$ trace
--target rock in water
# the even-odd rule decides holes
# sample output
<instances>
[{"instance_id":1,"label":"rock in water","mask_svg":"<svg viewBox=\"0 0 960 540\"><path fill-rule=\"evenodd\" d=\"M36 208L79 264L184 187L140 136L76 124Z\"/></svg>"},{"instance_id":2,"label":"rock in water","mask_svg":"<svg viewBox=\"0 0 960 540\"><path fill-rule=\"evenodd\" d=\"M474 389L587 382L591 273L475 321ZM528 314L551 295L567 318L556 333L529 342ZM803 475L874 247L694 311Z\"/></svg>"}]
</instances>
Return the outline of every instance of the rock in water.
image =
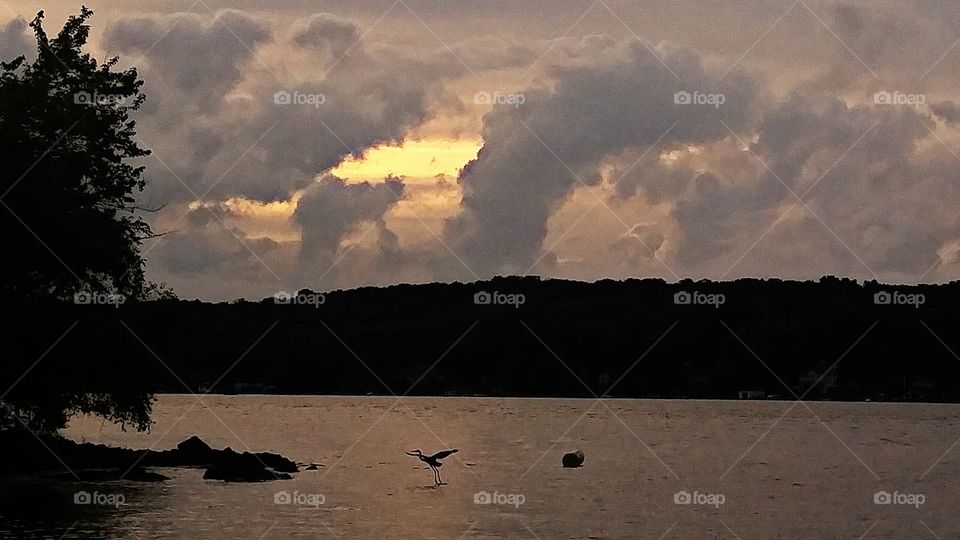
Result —
<instances>
[{"instance_id":1,"label":"rock in water","mask_svg":"<svg viewBox=\"0 0 960 540\"><path fill-rule=\"evenodd\" d=\"M247 452L237 453L228 447L221 452L216 462L210 465L204 473L203 478L211 480L222 480L228 482L258 482L276 480L288 480L292 478L289 474L271 469L271 465L264 462L262 458L268 454L263 453L255 454Z\"/></svg>"},{"instance_id":2,"label":"rock in water","mask_svg":"<svg viewBox=\"0 0 960 540\"><path fill-rule=\"evenodd\" d=\"M221 480L229 482L258 482L276 480L287 480L292 478L289 474L273 470L267 467L257 455L246 452L239 454L227 448L222 454L218 461L207 468L203 476L204 479L215 480Z\"/></svg>"},{"instance_id":3,"label":"rock in water","mask_svg":"<svg viewBox=\"0 0 960 540\"><path fill-rule=\"evenodd\" d=\"M568 468L574 468L581 467L584 461L585 457L584 452L578 450L574 452L569 452L563 455L562 460L563 467Z\"/></svg>"},{"instance_id":4,"label":"rock in water","mask_svg":"<svg viewBox=\"0 0 960 540\"><path fill-rule=\"evenodd\" d=\"M195 435L177 445L177 449L180 461L196 465L206 464L212 461L216 452L205 442Z\"/></svg>"},{"instance_id":5,"label":"rock in water","mask_svg":"<svg viewBox=\"0 0 960 540\"><path fill-rule=\"evenodd\" d=\"M292 478L290 474L300 471L296 463L276 453L264 452L239 454L228 447L222 450L215 449L196 436L184 440L173 449L159 451L151 450L135 450L90 443L78 443L56 436L39 437L0 430L0 448L4 448L6 459L0 459L0 476L44 471L51 473L50 478L74 481L79 477L84 481L113 481L122 480L147 481L161 481L169 479L161 474L144 470L143 467L207 467L204 478L238 482L254 482Z\"/></svg>"}]
</instances>

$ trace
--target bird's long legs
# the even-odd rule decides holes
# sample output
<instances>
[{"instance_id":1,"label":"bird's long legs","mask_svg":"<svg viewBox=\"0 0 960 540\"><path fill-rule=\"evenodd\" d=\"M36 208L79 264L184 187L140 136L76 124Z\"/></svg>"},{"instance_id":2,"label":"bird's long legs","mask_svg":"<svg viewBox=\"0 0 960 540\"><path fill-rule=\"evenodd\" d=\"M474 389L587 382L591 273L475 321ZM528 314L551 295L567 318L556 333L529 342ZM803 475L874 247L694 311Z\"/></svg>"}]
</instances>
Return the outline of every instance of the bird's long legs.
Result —
<instances>
[{"instance_id":1,"label":"bird's long legs","mask_svg":"<svg viewBox=\"0 0 960 540\"><path fill-rule=\"evenodd\" d=\"M430 467L433 471L435 476L435 484L438 485L444 485L440 476L439 469L431 465Z\"/></svg>"}]
</instances>

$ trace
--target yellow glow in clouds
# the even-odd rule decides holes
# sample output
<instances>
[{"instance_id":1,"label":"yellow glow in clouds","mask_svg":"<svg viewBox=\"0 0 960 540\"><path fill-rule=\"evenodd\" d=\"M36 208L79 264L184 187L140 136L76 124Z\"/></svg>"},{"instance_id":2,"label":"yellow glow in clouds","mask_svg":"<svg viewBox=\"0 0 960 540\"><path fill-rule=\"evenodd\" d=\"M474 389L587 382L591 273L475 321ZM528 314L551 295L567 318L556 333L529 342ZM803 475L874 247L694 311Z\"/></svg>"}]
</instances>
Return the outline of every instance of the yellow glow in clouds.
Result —
<instances>
[{"instance_id":1,"label":"yellow glow in clouds","mask_svg":"<svg viewBox=\"0 0 960 540\"><path fill-rule=\"evenodd\" d=\"M417 141L406 141L399 146L382 146L369 149L361 159L348 158L334 169L330 173L346 180L365 181L378 181L390 175L402 176L408 179L431 179L440 174L456 177L460 169L469 161L475 158L482 145L482 141L464 140L425 139Z\"/></svg>"}]
</instances>

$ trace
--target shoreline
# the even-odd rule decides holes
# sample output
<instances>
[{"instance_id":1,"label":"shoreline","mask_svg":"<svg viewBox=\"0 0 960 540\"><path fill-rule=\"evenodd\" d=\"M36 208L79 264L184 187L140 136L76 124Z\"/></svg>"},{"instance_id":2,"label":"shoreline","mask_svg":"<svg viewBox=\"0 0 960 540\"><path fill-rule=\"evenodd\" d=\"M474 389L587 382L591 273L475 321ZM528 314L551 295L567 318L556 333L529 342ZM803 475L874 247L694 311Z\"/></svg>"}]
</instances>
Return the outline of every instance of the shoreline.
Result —
<instances>
[{"instance_id":1,"label":"shoreline","mask_svg":"<svg viewBox=\"0 0 960 540\"><path fill-rule=\"evenodd\" d=\"M66 481L164 481L170 479L154 470L166 468L186 468L205 469L202 478L227 482L257 482L292 479L291 474L300 472L300 464L279 454L270 452L236 452L230 447L215 449L194 434L170 449L158 450L151 448L131 448L98 443L76 441L62 434L38 434L24 430L0 431L0 443L5 449L6 458L0 466L0 477L37 476Z\"/></svg>"}]
</instances>

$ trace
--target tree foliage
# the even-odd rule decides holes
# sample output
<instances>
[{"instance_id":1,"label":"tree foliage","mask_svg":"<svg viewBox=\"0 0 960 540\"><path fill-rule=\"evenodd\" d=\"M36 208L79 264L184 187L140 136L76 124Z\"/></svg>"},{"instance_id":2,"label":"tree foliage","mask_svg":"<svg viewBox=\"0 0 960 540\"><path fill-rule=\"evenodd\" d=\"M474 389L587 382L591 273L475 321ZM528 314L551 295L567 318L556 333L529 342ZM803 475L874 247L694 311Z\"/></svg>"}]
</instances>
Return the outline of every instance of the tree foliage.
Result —
<instances>
[{"instance_id":1,"label":"tree foliage","mask_svg":"<svg viewBox=\"0 0 960 540\"><path fill-rule=\"evenodd\" d=\"M130 113L139 108L145 99L136 69L117 70L118 57L100 63L84 50L90 31L87 21L94 13L84 6L78 15L70 17L55 38L49 38L44 30L42 10L31 23L37 42L37 58L30 63L22 56L0 64L0 145L4 162L0 172L0 220L8 254L0 268L0 294L9 309L26 302L71 301L77 293L122 295L125 299L164 298L171 293L145 281L141 242L152 234L149 225L139 216L134 195L145 187L144 167L134 162L150 153L139 146ZM72 414L88 413L143 430L149 426L152 395L122 383L129 366L110 374L111 388L94 388L77 381L63 370L37 382L16 380L0 402L0 428L22 427L49 434L64 426ZM9 359L2 364L5 371L25 373ZM92 366L98 359L81 357L74 360L81 366ZM48 347L49 343L30 342L31 347Z\"/></svg>"},{"instance_id":2,"label":"tree foliage","mask_svg":"<svg viewBox=\"0 0 960 540\"><path fill-rule=\"evenodd\" d=\"M116 72L117 57L101 63L82 50L87 41L90 28L86 23L93 13L84 6L78 16L71 16L56 37L50 40L42 27L43 11L31 22L39 48L36 60L29 64L23 56L0 64L0 146L4 151L4 167L0 171L3 211L0 216L10 252L16 254L1 265L0 290L8 295L68 298L79 291L113 293L135 298L145 291L144 264L140 251L141 241L151 235L150 226L137 215L134 193L144 188L143 167L129 163L150 153L136 143L135 122L128 117L145 100L135 68Z\"/></svg>"}]
</instances>

